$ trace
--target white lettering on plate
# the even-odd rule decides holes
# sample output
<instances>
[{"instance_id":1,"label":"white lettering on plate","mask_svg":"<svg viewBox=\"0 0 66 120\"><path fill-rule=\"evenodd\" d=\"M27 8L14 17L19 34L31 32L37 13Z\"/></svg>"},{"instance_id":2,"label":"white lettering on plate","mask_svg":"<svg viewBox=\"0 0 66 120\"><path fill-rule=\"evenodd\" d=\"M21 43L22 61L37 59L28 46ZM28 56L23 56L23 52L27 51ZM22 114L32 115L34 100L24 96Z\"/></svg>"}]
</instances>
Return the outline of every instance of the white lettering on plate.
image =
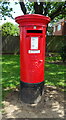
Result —
<instances>
[{"instance_id":1,"label":"white lettering on plate","mask_svg":"<svg viewBox=\"0 0 66 120\"><path fill-rule=\"evenodd\" d=\"M40 50L28 50L28 53L40 53Z\"/></svg>"}]
</instances>

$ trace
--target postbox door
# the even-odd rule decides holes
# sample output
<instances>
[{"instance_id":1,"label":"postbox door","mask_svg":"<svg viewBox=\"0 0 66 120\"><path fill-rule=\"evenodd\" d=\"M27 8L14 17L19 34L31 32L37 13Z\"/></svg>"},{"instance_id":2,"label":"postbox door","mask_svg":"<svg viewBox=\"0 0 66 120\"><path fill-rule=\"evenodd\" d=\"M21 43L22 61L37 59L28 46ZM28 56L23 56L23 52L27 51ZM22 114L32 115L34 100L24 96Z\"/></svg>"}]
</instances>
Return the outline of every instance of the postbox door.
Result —
<instances>
[{"instance_id":1,"label":"postbox door","mask_svg":"<svg viewBox=\"0 0 66 120\"><path fill-rule=\"evenodd\" d=\"M42 47L43 43L42 45L43 42L43 38L42 37L37 35L38 36L33 36L35 37L31 36L31 38L30 43L31 41L30 46L31 50L28 50L28 53L30 57L29 57L31 65L30 63L30 71L32 82L37 83L37 82L41 82L45 79L42 78L44 78L43 74L44 76L44 64L43 53L44 49ZM35 40L32 40L33 39ZM42 49L43 49L43 50L42 51Z\"/></svg>"},{"instance_id":2,"label":"postbox door","mask_svg":"<svg viewBox=\"0 0 66 120\"><path fill-rule=\"evenodd\" d=\"M44 81L44 62L45 58L44 60L45 54L45 33L44 33L45 31L41 33L40 32L35 34L36 33L32 34L34 33L26 34L26 35L23 39L22 45L21 48L23 48L21 58L23 62L21 64L21 71L22 75L21 73L21 78L23 82L32 83L39 83L43 81Z\"/></svg>"}]
</instances>

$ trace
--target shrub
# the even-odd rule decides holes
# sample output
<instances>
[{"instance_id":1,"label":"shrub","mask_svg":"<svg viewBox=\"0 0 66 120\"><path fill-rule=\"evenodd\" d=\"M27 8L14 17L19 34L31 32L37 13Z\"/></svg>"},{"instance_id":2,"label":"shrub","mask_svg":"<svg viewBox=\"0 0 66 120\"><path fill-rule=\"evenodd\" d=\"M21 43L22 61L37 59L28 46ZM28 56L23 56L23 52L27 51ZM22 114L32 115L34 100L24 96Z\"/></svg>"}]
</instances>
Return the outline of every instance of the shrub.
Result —
<instances>
[{"instance_id":1,"label":"shrub","mask_svg":"<svg viewBox=\"0 0 66 120\"><path fill-rule=\"evenodd\" d=\"M61 48L60 53L60 55L64 63L66 60L66 45L65 45Z\"/></svg>"},{"instance_id":2,"label":"shrub","mask_svg":"<svg viewBox=\"0 0 66 120\"><path fill-rule=\"evenodd\" d=\"M15 25L9 22L7 22L3 24L2 27L2 35L5 36L11 35L14 36L18 36L19 34L19 28Z\"/></svg>"}]
</instances>

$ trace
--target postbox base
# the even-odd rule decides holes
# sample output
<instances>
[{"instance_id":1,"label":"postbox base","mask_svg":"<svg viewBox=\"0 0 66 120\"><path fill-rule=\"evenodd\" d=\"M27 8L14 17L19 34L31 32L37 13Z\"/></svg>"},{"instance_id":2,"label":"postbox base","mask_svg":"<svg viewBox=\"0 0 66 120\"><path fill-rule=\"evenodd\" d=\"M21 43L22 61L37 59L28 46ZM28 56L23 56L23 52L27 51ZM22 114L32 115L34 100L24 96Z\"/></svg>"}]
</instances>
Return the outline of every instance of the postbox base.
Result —
<instances>
[{"instance_id":1,"label":"postbox base","mask_svg":"<svg viewBox=\"0 0 66 120\"><path fill-rule=\"evenodd\" d=\"M41 98L44 93L44 81L40 83L36 84L31 84L25 83L21 81L20 82L20 95L21 99L24 103L31 104L36 104L41 101Z\"/></svg>"}]
</instances>

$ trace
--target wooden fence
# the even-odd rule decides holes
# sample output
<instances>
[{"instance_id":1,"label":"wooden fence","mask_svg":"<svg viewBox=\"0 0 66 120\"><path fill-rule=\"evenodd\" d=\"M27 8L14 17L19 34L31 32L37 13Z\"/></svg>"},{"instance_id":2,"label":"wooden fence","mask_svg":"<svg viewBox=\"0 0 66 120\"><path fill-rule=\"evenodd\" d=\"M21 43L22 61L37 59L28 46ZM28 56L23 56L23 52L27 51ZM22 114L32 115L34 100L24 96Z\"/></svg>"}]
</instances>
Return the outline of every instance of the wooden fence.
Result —
<instances>
[{"instance_id":1,"label":"wooden fence","mask_svg":"<svg viewBox=\"0 0 66 120\"><path fill-rule=\"evenodd\" d=\"M2 36L2 53L5 54L19 54L20 45L20 41L19 36L9 36L5 37L7 36ZM61 48L65 43L66 45L66 36L47 36L46 43L46 51L49 52L59 52Z\"/></svg>"}]
</instances>

